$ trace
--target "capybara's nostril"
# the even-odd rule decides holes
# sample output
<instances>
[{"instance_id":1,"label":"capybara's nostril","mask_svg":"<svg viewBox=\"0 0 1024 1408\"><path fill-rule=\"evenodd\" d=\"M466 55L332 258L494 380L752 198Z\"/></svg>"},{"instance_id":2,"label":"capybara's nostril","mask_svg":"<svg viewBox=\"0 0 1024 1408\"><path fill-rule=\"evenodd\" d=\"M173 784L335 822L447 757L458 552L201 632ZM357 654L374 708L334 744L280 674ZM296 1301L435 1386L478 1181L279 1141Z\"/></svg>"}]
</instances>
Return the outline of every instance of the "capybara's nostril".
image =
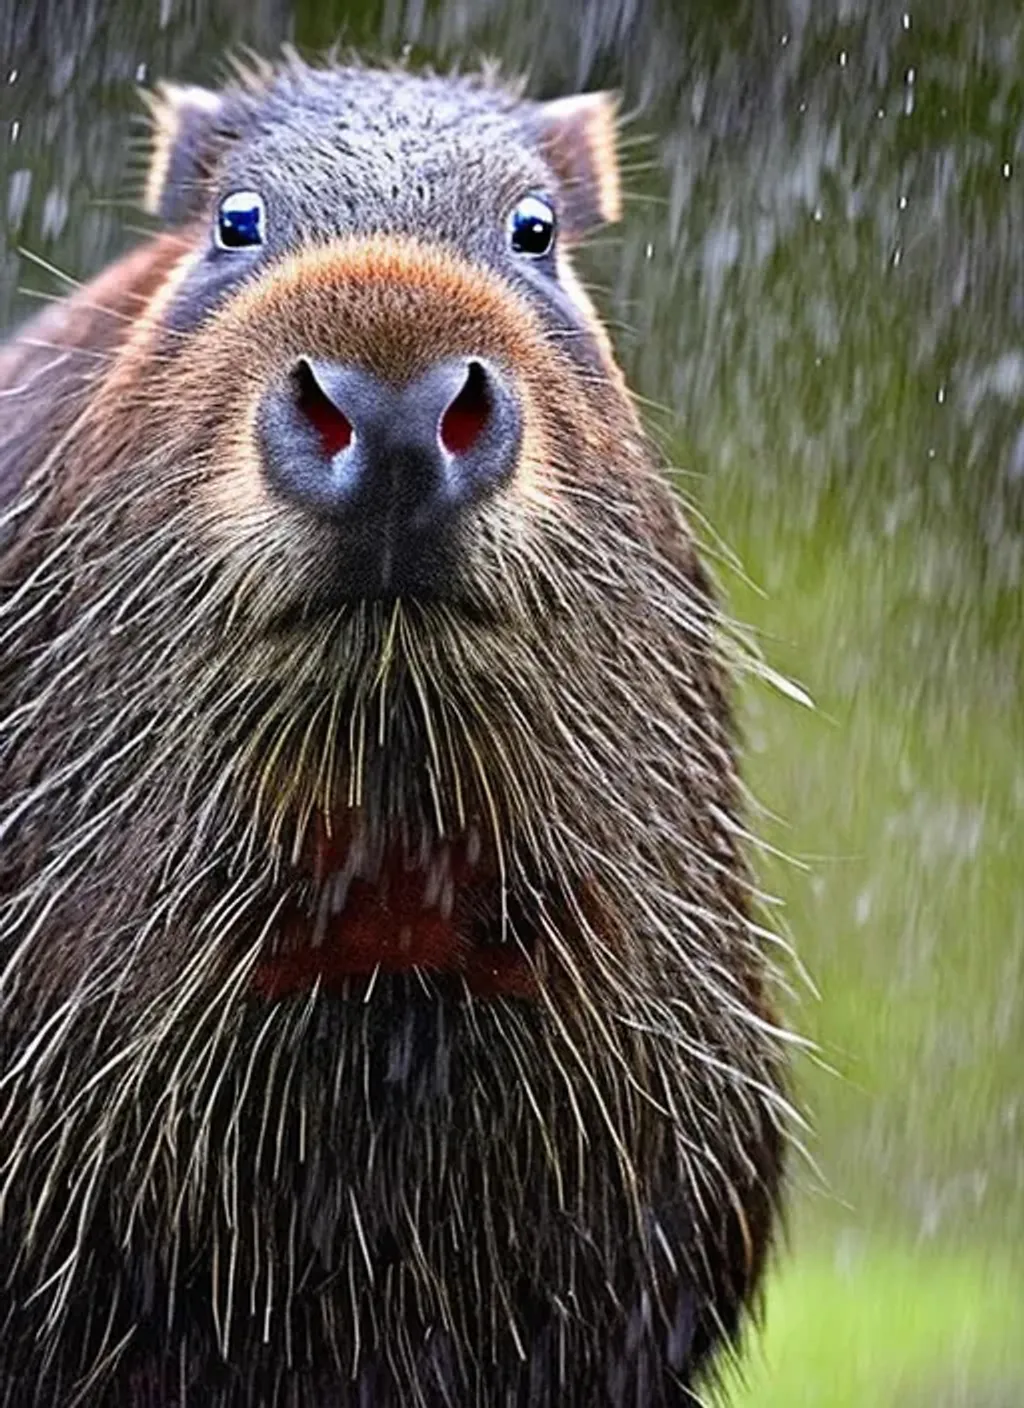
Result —
<instances>
[{"instance_id":1,"label":"capybara's nostril","mask_svg":"<svg viewBox=\"0 0 1024 1408\"><path fill-rule=\"evenodd\" d=\"M396 405L396 443L403 443L434 467L436 503L455 507L481 499L507 481L515 471L521 436L521 417L517 398L502 372L480 358L456 358L439 363L400 390Z\"/></svg>"},{"instance_id":2,"label":"capybara's nostril","mask_svg":"<svg viewBox=\"0 0 1024 1408\"><path fill-rule=\"evenodd\" d=\"M453 358L436 364L412 380L396 383L360 367L300 356L283 381L267 389L257 414L257 430L266 476L278 493L374 538L390 554L389 541L442 530L464 508L496 490L514 475L521 437L521 416L517 397L504 374L480 358Z\"/></svg>"},{"instance_id":3,"label":"capybara's nostril","mask_svg":"<svg viewBox=\"0 0 1024 1408\"><path fill-rule=\"evenodd\" d=\"M456 456L469 451L485 431L492 407L490 379L484 366L479 361L471 361L468 365L465 379L457 395L443 412L439 429L442 442L449 454Z\"/></svg>"},{"instance_id":4,"label":"capybara's nostril","mask_svg":"<svg viewBox=\"0 0 1024 1408\"><path fill-rule=\"evenodd\" d=\"M321 385L310 363L304 357L298 363L292 375L297 393L298 408L317 431L325 453L332 457L348 447L353 437L353 427L344 410L335 403Z\"/></svg>"}]
</instances>

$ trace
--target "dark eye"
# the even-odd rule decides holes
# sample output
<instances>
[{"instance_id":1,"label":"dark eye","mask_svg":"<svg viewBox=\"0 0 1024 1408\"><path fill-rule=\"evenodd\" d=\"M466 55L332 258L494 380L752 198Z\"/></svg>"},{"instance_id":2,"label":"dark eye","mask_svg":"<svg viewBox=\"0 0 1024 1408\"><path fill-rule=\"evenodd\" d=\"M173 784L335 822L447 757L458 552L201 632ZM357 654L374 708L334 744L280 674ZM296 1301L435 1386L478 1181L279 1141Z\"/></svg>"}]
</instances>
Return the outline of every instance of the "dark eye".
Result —
<instances>
[{"instance_id":1,"label":"dark eye","mask_svg":"<svg viewBox=\"0 0 1024 1408\"><path fill-rule=\"evenodd\" d=\"M521 200L510 214L508 227L510 244L514 252L533 258L539 258L549 253L554 243L556 223L554 210L543 198L530 195Z\"/></svg>"},{"instance_id":2,"label":"dark eye","mask_svg":"<svg viewBox=\"0 0 1024 1408\"><path fill-rule=\"evenodd\" d=\"M226 249L244 248L263 245L265 235L265 206L262 198L257 192L244 190L231 193L222 199L218 212L216 235L216 242L219 247Z\"/></svg>"}]
</instances>

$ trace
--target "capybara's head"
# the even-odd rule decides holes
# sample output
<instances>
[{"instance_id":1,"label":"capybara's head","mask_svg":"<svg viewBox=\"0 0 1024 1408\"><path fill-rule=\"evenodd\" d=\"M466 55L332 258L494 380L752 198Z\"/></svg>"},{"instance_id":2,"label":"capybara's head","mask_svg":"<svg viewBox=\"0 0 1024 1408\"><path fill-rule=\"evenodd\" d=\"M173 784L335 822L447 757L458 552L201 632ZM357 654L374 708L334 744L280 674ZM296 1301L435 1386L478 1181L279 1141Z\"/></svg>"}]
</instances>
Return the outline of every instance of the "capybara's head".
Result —
<instances>
[{"instance_id":1,"label":"capybara's head","mask_svg":"<svg viewBox=\"0 0 1024 1408\"><path fill-rule=\"evenodd\" d=\"M568 262L568 249L587 229L618 213L613 107L606 94L530 106L491 84L367 72L315 72L294 67L225 96L171 87L156 102L156 145L147 197L152 207L186 224L190 249L168 272L158 316L168 331L158 354L174 361L173 375L147 391L150 416L171 400L176 463L208 468L192 500L205 521L210 550L234 564L262 562L259 613L310 618L369 602L443 603L456 612L505 617L544 592L553 522L561 514L557 476L582 489L606 460L610 418L629 435L636 427L608 358L605 340Z\"/></svg>"},{"instance_id":2,"label":"capybara's head","mask_svg":"<svg viewBox=\"0 0 1024 1408\"><path fill-rule=\"evenodd\" d=\"M762 932L750 917L722 628L692 541L570 259L574 243L620 210L613 101L604 93L533 103L496 80L307 65L247 69L222 93L168 85L155 96L148 207L171 226L70 301L63 326L81 375L40 377L38 428L16 435L21 480L0 544L4 772L0 781L0 1255L11 1350L0 1352L0 1397L14 1372L45 1384L51 1401L179 1403L678 1404L715 1343L734 1335L758 1283L775 1215L784 1099Z\"/></svg>"}]
</instances>

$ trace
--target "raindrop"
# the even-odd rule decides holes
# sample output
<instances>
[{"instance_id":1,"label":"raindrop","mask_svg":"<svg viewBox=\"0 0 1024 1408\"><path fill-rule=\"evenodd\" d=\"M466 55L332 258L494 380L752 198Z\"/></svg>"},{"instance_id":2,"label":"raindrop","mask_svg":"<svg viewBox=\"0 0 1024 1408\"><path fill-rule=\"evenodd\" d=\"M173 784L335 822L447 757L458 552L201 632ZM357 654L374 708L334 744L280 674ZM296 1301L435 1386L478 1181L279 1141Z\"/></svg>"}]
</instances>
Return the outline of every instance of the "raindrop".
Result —
<instances>
[{"instance_id":1,"label":"raindrop","mask_svg":"<svg viewBox=\"0 0 1024 1408\"><path fill-rule=\"evenodd\" d=\"M17 142L20 134L20 120L14 119L11 124L10 135L10 141L13 143Z\"/></svg>"},{"instance_id":2,"label":"raindrop","mask_svg":"<svg viewBox=\"0 0 1024 1408\"><path fill-rule=\"evenodd\" d=\"M12 85L17 81L18 75L18 68L13 68L8 72L7 81L8 85Z\"/></svg>"},{"instance_id":3,"label":"raindrop","mask_svg":"<svg viewBox=\"0 0 1024 1408\"><path fill-rule=\"evenodd\" d=\"M44 237L50 239L59 237L66 225L69 207L66 194L59 188L55 186L48 191L43 203L41 218L41 226Z\"/></svg>"},{"instance_id":4,"label":"raindrop","mask_svg":"<svg viewBox=\"0 0 1024 1408\"><path fill-rule=\"evenodd\" d=\"M844 50L839 53L838 59L840 67L846 67L848 60L848 56L847 51Z\"/></svg>"},{"instance_id":5,"label":"raindrop","mask_svg":"<svg viewBox=\"0 0 1024 1408\"><path fill-rule=\"evenodd\" d=\"M892 261L893 267L898 267L901 261L902 255L902 251L900 247L898 247L893 251Z\"/></svg>"},{"instance_id":6,"label":"raindrop","mask_svg":"<svg viewBox=\"0 0 1024 1408\"><path fill-rule=\"evenodd\" d=\"M781 37L780 43L784 47L788 45L790 37L788 33L784 33Z\"/></svg>"},{"instance_id":7,"label":"raindrop","mask_svg":"<svg viewBox=\"0 0 1024 1408\"><path fill-rule=\"evenodd\" d=\"M144 61L139 63L135 71L135 81L141 83L145 81L147 72L147 65Z\"/></svg>"},{"instance_id":8,"label":"raindrop","mask_svg":"<svg viewBox=\"0 0 1024 1408\"><path fill-rule=\"evenodd\" d=\"M905 31L909 31L911 27L911 17L908 11L902 15L902 26Z\"/></svg>"},{"instance_id":9,"label":"raindrop","mask_svg":"<svg viewBox=\"0 0 1024 1408\"><path fill-rule=\"evenodd\" d=\"M884 118L885 114L885 109L880 107L877 111L877 117L880 119Z\"/></svg>"},{"instance_id":10,"label":"raindrop","mask_svg":"<svg viewBox=\"0 0 1024 1408\"><path fill-rule=\"evenodd\" d=\"M908 201L906 195L901 195L898 202L899 208L901 211L907 208Z\"/></svg>"},{"instance_id":11,"label":"raindrop","mask_svg":"<svg viewBox=\"0 0 1024 1408\"><path fill-rule=\"evenodd\" d=\"M649 260L652 259L654 252L654 247L652 242L648 242L645 247L645 258Z\"/></svg>"},{"instance_id":12,"label":"raindrop","mask_svg":"<svg viewBox=\"0 0 1024 1408\"><path fill-rule=\"evenodd\" d=\"M907 90L904 100L904 115L908 116L913 113L915 104L914 91L914 86L916 79L916 70L912 67L906 71L905 79Z\"/></svg>"},{"instance_id":13,"label":"raindrop","mask_svg":"<svg viewBox=\"0 0 1024 1408\"><path fill-rule=\"evenodd\" d=\"M23 168L12 173L8 187L7 213L10 225L13 230L17 230L22 222L30 193L32 181L32 174L30 170Z\"/></svg>"},{"instance_id":14,"label":"raindrop","mask_svg":"<svg viewBox=\"0 0 1024 1408\"><path fill-rule=\"evenodd\" d=\"M1002 164L1002 174L1005 179L1009 179L1012 171L1012 164L1008 161Z\"/></svg>"},{"instance_id":15,"label":"raindrop","mask_svg":"<svg viewBox=\"0 0 1024 1408\"><path fill-rule=\"evenodd\" d=\"M816 222L821 222L823 218L823 213L820 206L815 208L813 213L813 217Z\"/></svg>"},{"instance_id":16,"label":"raindrop","mask_svg":"<svg viewBox=\"0 0 1024 1408\"><path fill-rule=\"evenodd\" d=\"M945 403L946 396L946 389L944 386L940 386L937 392L937 401L940 405Z\"/></svg>"}]
</instances>

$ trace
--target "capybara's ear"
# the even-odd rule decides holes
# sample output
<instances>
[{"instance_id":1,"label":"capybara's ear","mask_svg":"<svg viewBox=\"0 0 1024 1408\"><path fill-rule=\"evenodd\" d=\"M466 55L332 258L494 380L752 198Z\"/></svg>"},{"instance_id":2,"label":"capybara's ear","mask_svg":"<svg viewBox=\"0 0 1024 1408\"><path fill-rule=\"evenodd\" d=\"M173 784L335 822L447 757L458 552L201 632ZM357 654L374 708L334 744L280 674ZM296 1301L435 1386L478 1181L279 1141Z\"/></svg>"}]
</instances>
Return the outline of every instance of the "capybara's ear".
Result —
<instances>
[{"instance_id":1,"label":"capybara's ear","mask_svg":"<svg viewBox=\"0 0 1024 1408\"><path fill-rule=\"evenodd\" d=\"M152 117L152 143L144 203L147 211L174 225L185 222L201 208L220 152L233 135L226 113L227 101L219 94L201 87L163 83L143 95Z\"/></svg>"},{"instance_id":2,"label":"capybara's ear","mask_svg":"<svg viewBox=\"0 0 1024 1408\"><path fill-rule=\"evenodd\" d=\"M561 229L571 239L580 237L598 224L620 220L622 206L617 144L617 96L609 91L575 95L541 104L537 108L541 145L546 158L559 179L561 187Z\"/></svg>"}]
</instances>

